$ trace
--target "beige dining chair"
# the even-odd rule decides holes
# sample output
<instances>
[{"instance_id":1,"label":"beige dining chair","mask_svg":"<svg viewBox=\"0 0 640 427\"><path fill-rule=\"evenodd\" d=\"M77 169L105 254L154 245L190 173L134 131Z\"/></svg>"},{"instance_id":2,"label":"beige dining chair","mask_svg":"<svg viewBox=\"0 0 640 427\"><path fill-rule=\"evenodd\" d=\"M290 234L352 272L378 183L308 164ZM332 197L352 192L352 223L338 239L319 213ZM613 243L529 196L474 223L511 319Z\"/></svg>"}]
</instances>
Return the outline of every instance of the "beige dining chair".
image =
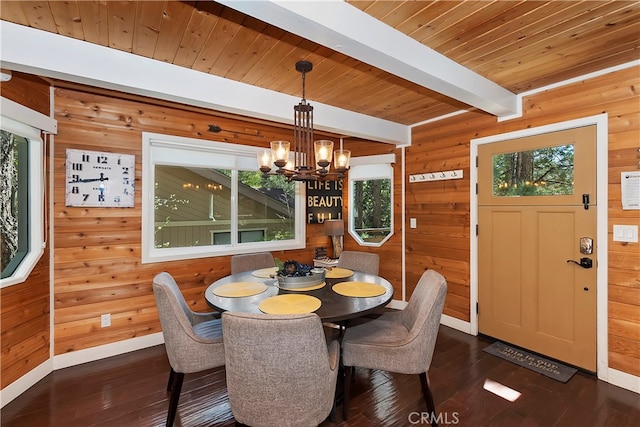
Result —
<instances>
[{"instance_id":1,"label":"beige dining chair","mask_svg":"<svg viewBox=\"0 0 640 427\"><path fill-rule=\"evenodd\" d=\"M431 416L432 425L437 425L434 401L429 384L428 374L434 350L445 299L447 287L445 277L433 270L427 270L422 275L407 305L403 310L395 312L386 312L379 317L362 324L348 328L345 333L342 341L343 353L342 357L345 373L343 408L343 418L347 421L352 373L355 366L404 374L419 374L424 401Z\"/></svg>"},{"instance_id":2,"label":"beige dining chair","mask_svg":"<svg viewBox=\"0 0 640 427\"><path fill-rule=\"evenodd\" d=\"M337 266L340 267L362 272L378 275L379 271L379 255L375 253L352 251L343 251L339 258Z\"/></svg>"},{"instance_id":3,"label":"beige dining chair","mask_svg":"<svg viewBox=\"0 0 640 427\"><path fill-rule=\"evenodd\" d=\"M316 426L325 420L335 410L335 396L339 359L339 343L335 340L327 344L320 318L314 313L295 315L276 315L223 312L222 318L226 363L226 379L229 402L236 422L255 427L290 426L294 427Z\"/></svg>"},{"instance_id":4,"label":"beige dining chair","mask_svg":"<svg viewBox=\"0 0 640 427\"><path fill-rule=\"evenodd\" d=\"M235 255L231 257L231 274L235 274L247 271L250 271L264 268L275 267L276 265L273 255L269 252Z\"/></svg>"},{"instance_id":5,"label":"beige dining chair","mask_svg":"<svg viewBox=\"0 0 640 427\"><path fill-rule=\"evenodd\" d=\"M188 306L174 278L168 272L162 272L155 276L153 283L153 289L163 334L167 354L171 368L167 390L171 393L166 425L172 426L176 416L179 399L185 374L195 373L224 365L225 360L220 313L200 313L192 311Z\"/></svg>"}]
</instances>

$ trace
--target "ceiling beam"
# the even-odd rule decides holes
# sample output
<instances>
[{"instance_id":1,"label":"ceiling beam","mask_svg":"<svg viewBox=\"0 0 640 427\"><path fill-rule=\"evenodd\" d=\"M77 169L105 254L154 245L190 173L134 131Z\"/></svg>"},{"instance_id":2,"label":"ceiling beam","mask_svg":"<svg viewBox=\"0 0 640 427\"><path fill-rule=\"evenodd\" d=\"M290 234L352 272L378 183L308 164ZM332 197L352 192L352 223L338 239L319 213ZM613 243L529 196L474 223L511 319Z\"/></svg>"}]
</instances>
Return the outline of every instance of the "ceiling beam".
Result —
<instances>
[{"instance_id":1,"label":"ceiling beam","mask_svg":"<svg viewBox=\"0 0 640 427\"><path fill-rule=\"evenodd\" d=\"M341 0L310 1L238 0L216 0L216 2L302 37L414 83L452 98L496 116L510 115L517 113L517 96L513 93L448 58Z\"/></svg>"},{"instance_id":2,"label":"ceiling beam","mask_svg":"<svg viewBox=\"0 0 640 427\"><path fill-rule=\"evenodd\" d=\"M0 20L0 64L2 68L108 89L207 108L214 110L268 120L280 123L293 124L293 107L299 102L299 98L167 63L48 32ZM375 141L401 145L410 145L410 128L405 125L314 102L314 127L319 130Z\"/></svg>"}]
</instances>

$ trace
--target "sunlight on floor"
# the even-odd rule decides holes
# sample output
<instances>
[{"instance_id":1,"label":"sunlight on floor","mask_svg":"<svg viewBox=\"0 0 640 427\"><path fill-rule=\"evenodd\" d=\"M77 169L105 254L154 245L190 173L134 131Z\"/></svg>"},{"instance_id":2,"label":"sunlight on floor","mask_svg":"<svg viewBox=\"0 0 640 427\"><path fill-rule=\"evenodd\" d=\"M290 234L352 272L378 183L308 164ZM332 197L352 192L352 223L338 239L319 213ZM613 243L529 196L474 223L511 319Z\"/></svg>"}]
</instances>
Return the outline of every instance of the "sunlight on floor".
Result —
<instances>
[{"instance_id":1,"label":"sunlight on floor","mask_svg":"<svg viewBox=\"0 0 640 427\"><path fill-rule=\"evenodd\" d=\"M501 397L511 402L513 402L518 399L521 395L521 393L517 391L492 380L486 379L483 386L484 389Z\"/></svg>"}]
</instances>

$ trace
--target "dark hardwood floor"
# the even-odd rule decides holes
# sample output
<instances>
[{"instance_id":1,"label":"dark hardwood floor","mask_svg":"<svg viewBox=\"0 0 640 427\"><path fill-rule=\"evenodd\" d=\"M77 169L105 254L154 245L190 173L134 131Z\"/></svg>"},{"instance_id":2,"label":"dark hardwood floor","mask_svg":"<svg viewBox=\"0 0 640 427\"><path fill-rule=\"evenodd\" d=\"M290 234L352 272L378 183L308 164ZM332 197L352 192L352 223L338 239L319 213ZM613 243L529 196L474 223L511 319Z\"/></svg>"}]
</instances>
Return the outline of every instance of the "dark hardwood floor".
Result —
<instances>
[{"instance_id":1,"label":"dark hardwood floor","mask_svg":"<svg viewBox=\"0 0 640 427\"><path fill-rule=\"evenodd\" d=\"M440 331L430 372L431 385L442 425L477 426L640 426L640 395L599 381L593 376L579 372L564 384L488 354L481 350L492 341L482 337L474 337L443 326ZM53 372L18 398L1 409L2 426L164 426L168 404L166 389L169 367L163 345L142 350ZM357 368L352 389L349 420L343 423L339 405L336 422L325 421L322 426L395 426L428 425L420 422L420 413L427 411L422 399L418 376L402 375ZM224 368L186 376L175 426L230 426L235 424L226 396ZM510 402L483 389L485 379L493 380L523 393L517 401Z\"/></svg>"}]
</instances>

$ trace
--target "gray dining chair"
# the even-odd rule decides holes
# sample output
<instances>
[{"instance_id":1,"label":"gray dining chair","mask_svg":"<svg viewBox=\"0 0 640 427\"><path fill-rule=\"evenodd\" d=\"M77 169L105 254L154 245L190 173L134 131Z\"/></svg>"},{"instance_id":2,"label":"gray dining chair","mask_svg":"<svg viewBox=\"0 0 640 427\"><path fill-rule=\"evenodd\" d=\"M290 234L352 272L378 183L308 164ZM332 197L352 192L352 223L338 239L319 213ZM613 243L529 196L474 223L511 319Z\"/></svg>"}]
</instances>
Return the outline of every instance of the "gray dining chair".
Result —
<instances>
[{"instance_id":1,"label":"gray dining chair","mask_svg":"<svg viewBox=\"0 0 640 427\"><path fill-rule=\"evenodd\" d=\"M156 302L167 354L171 368L167 390L171 393L166 425L171 427L174 422L182 386L185 374L200 372L224 365L225 361L220 313L200 313L192 311L188 306L174 278L167 271L155 275L153 282L153 290Z\"/></svg>"},{"instance_id":2,"label":"gray dining chair","mask_svg":"<svg viewBox=\"0 0 640 427\"><path fill-rule=\"evenodd\" d=\"M224 312L222 318L226 363L226 379L229 402L236 422L256 427L289 426L301 427L316 426L325 420L335 410L335 396L339 359L339 343L333 339L328 345L320 319L315 313L295 315L276 315Z\"/></svg>"},{"instance_id":3,"label":"gray dining chair","mask_svg":"<svg viewBox=\"0 0 640 427\"><path fill-rule=\"evenodd\" d=\"M379 255L375 253L352 251L343 251L339 258L337 266L340 267L362 272L378 275L379 271Z\"/></svg>"},{"instance_id":4,"label":"gray dining chair","mask_svg":"<svg viewBox=\"0 0 640 427\"><path fill-rule=\"evenodd\" d=\"M250 271L264 268L275 267L276 265L273 255L269 252L235 255L231 257L231 274L235 274L247 271Z\"/></svg>"},{"instance_id":5,"label":"gray dining chair","mask_svg":"<svg viewBox=\"0 0 640 427\"><path fill-rule=\"evenodd\" d=\"M383 370L389 372L419 375L424 400L431 417L432 425L437 425L434 401L429 384L428 374L433 354L446 295L447 285L445 278L435 270L427 270L422 275L406 307L400 311L384 313L379 317L362 324L348 328L345 333L342 341L343 353L342 357L345 373L343 408L343 418L347 421L351 382L354 367Z\"/></svg>"}]
</instances>

